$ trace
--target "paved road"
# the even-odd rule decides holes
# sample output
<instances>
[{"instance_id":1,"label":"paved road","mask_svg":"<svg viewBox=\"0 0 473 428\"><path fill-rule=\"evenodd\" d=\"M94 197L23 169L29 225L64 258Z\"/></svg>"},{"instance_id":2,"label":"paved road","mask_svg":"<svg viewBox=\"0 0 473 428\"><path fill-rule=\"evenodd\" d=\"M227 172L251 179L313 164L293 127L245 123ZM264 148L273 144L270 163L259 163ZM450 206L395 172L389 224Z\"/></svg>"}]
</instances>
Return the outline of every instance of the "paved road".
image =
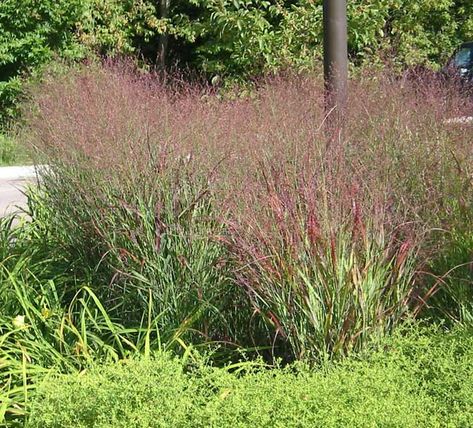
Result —
<instances>
[{"instance_id":1,"label":"paved road","mask_svg":"<svg viewBox=\"0 0 473 428\"><path fill-rule=\"evenodd\" d=\"M24 166L20 167L0 167L0 216L4 216L12 212L18 211L19 207L24 207L26 203L26 198L22 191L28 182L33 182L36 176L34 167L30 166Z\"/></svg>"}]
</instances>

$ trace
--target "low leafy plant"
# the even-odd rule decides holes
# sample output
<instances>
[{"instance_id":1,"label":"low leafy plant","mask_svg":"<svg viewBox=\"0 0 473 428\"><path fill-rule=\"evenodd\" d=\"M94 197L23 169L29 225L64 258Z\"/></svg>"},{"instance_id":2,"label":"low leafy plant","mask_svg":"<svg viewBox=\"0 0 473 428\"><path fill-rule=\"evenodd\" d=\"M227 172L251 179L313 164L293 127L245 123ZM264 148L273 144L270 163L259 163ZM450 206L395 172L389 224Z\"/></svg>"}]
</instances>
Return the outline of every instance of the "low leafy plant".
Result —
<instances>
[{"instance_id":1,"label":"low leafy plant","mask_svg":"<svg viewBox=\"0 0 473 428\"><path fill-rule=\"evenodd\" d=\"M298 427L322 426L333 427L348 426L363 427L372 425L381 426L429 427L434 426L465 426L471 421L473 398L472 367L473 351L469 332L459 330L448 333L438 329L413 329L407 334L399 334L392 340L381 342L379 351L366 356L319 370L309 369L301 365L270 369L253 365L219 368L196 364L161 353L147 360L133 359L112 365L96 366L81 374L63 375L51 374L40 387L31 405L31 413L27 426L38 427L106 426L125 427L164 427L168 426L225 427L273 426Z\"/></svg>"}]
</instances>

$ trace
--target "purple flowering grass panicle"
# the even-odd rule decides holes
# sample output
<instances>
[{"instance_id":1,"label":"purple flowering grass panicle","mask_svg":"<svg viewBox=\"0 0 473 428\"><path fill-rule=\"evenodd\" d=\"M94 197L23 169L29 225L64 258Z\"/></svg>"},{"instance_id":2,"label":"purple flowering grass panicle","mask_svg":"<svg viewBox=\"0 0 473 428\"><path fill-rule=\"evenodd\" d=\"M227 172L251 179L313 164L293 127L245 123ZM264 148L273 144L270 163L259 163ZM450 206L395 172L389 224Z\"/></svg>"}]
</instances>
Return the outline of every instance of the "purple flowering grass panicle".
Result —
<instances>
[{"instance_id":1,"label":"purple flowering grass panicle","mask_svg":"<svg viewBox=\"0 0 473 428\"><path fill-rule=\"evenodd\" d=\"M132 265L143 284L153 283L165 304L174 305L176 320L166 319L175 326L184 316L173 302L185 296L188 313L205 299L207 315L213 306L224 312L219 320L232 320L217 336L264 337L286 357L343 355L388 331L410 313L414 288L419 289L417 270L442 249L442 239L432 239L429 230L454 230L465 223L463 212L472 206L471 167L473 160L470 129L466 123L453 124L449 119L473 114L473 103L463 96L457 84L422 76L398 76L388 70L362 72L351 80L349 105L344 131L329 145L323 105L323 84L320 76L290 75L261 79L241 98L237 90L218 93L205 85L186 83L183 79L136 72L129 64L111 62L72 71L65 77L47 81L32 93L32 108L27 117L30 141L59 169L62 179L46 181L44 191L51 194L58 226L79 237L70 245L76 258L93 269L109 260L114 279L127 283ZM260 320L271 331L248 332L248 318ZM145 295L141 289L131 300Z\"/></svg>"}]
</instances>

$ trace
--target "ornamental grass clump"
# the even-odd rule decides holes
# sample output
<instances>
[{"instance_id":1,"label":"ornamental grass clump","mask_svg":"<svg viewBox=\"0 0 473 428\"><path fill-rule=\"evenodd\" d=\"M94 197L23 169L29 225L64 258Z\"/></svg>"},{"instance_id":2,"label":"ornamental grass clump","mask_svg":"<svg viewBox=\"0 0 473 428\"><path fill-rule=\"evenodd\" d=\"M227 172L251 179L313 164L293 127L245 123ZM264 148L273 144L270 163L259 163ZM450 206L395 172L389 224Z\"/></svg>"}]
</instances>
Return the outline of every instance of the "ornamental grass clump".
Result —
<instances>
[{"instance_id":1,"label":"ornamental grass clump","mask_svg":"<svg viewBox=\"0 0 473 428\"><path fill-rule=\"evenodd\" d=\"M230 245L241 269L237 271L235 280L244 289L255 312L260 315L273 332L273 345L275 354L290 359L322 360L346 355L352 351L359 350L371 340L382 337L408 316L410 305L415 303L415 279L418 245L417 237L401 224L396 224L380 201L369 201L356 188L354 183L344 183L323 173L314 173L303 170L304 166L300 165L294 178L280 167L267 165L262 171L262 189L257 196L261 209L257 216L250 216L232 228ZM331 187L338 181L338 186L349 185L346 189Z\"/></svg>"},{"instance_id":2,"label":"ornamental grass clump","mask_svg":"<svg viewBox=\"0 0 473 428\"><path fill-rule=\"evenodd\" d=\"M470 114L473 110L457 90L440 81L419 82L379 73L364 73L352 79L345 130L328 140L323 100L323 84L317 76L288 75L257 82L249 97L227 99L215 89L135 71L126 63L81 67L36 89L26 118L28 137L50 168L44 172L39 197L45 209L40 213L47 225L39 242L45 251L60 257L74 281L87 283L117 321L126 326L139 322L148 305L150 293L159 331L167 331L169 338L184 325L188 341L198 344L214 341L267 351L287 359L319 359L345 355L390 331L406 317L419 314L428 296L435 295L441 283L427 279L445 275L453 267L453 257L440 266L437 256L449 253L444 236L452 231L468 230L465 212L472 213L471 170L472 154L467 125L448 122L451 117ZM77 288L67 285L63 301L68 305Z\"/></svg>"},{"instance_id":3,"label":"ornamental grass clump","mask_svg":"<svg viewBox=\"0 0 473 428\"><path fill-rule=\"evenodd\" d=\"M31 126L32 138L50 166L42 174L39 197L47 208L42 214L47 216L50 251L61 253L68 263L70 272L89 285L113 316L126 326L139 324L147 310L151 292L153 317L163 339L181 330L186 332L186 341L198 343L216 340L234 343L235 337L229 318L244 315L244 310L236 311L242 294L229 280L226 249L219 238L224 228L216 210L212 188L215 172L210 168L197 170L191 153L183 147L174 123L186 109L190 115L199 107L192 87L183 95L164 88L158 80L139 76L126 69L81 70L60 84L51 83L43 88L36 105L40 112ZM65 304L74 294L74 290L67 290Z\"/></svg>"}]
</instances>

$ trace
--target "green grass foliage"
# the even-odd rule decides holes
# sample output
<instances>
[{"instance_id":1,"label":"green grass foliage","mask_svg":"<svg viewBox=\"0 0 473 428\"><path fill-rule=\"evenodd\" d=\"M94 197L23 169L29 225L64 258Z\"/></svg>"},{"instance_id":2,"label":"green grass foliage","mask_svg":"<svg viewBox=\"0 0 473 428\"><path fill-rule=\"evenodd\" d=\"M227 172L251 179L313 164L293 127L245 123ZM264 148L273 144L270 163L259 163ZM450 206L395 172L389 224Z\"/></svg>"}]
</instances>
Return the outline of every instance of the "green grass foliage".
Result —
<instances>
[{"instance_id":1,"label":"green grass foliage","mask_svg":"<svg viewBox=\"0 0 473 428\"><path fill-rule=\"evenodd\" d=\"M17 165L23 165L31 163L31 159L30 159L26 149L22 146L16 137L12 135L4 134L0 133L0 166Z\"/></svg>"},{"instance_id":2,"label":"green grass foliage","mask_svg":"<svg viewBox=\"0 0 473 428\"><path fill-rule=\"evenodd\" d=\"M434 293L431 299L431 305L433 309L429 314L435 316L441 316L453 323L459 323L470 326L473 325L473 233L473 229L467 226L464 230L455 230L442 234L446 235L442 241L444 245L444 251L440 253L439 257L434 260L432 266L433 270L436 274L432 280ZM463 215L467 216L467 212Z\"/></svg>"},{"instance_id":3,"label":"green grass foliage","mask_svg":"<svg viewBox=\"0 0 473 428\"><path fill-rule=\"evenodd\" d=\"M218 221L206 180L193 177L181 162L174 167L159 172L154 165L142 165L137 176L129 176L116 165L116 171L108 171L102 176L100 169L90 168L84 176L74 167L57 165L43 176L42 191L35 196L41 209L36 214L46 223L55 225L53 230L48 230L48 252L60 253L79 278L87 283L112 314L127 325L141 323L144 315L151 311L164 341L184 326L192 328L195 341L199 342L234 337L240 333L234 331L235 317L240 319L250 315L244 305L239 311L235 309L243 294L231 281L228 264L229 254L219 238L224 232L222 223Z\"/></svg>"},{"instance_id":4,"label":"green grass foliage","mask_svg":"<svg viewBox=\"0 0 473 428\"><path fill-rule=\"evenodd\" d=\"M166 354L158 354L147 360L128 360L112 365L95 367L73 375L50 375L41 386L31 406L31 414L27 426L36 427L230 427L369 427L438 427L443 426L468 427L473 416L473 343L468 333L460 331L444 333L439 330L424 331L417 329L406 335L398 335L368 357L346 362L324 369L311 369L293 366L282 369L258 368L249 364L235 365L240 369L214 368L173 358Z\"/></svg>"}]
</instances>

